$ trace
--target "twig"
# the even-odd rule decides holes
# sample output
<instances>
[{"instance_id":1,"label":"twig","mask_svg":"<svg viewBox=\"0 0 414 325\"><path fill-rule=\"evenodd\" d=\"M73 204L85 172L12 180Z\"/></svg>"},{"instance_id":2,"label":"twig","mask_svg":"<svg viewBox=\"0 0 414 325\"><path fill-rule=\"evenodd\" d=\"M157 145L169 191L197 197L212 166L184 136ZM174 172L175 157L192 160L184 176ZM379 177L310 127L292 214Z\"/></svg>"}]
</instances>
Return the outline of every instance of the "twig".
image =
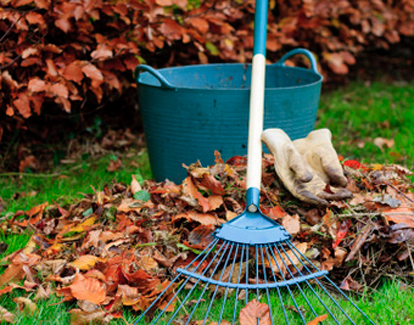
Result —
<instances>
[{"instance_id":1,"label":"twig","mask_svg":"<svg viewBox=\"0 0 414 325\"><path fill-rule=\"evenodd\" d=\"M398 192L398 194L402 195L404 197L410 201L410 202L414 203L414 200L413 200L406 195L400 190L393 185L391 183L387 182L387 185L391 187Z\"/></svg>"},{"instance_id":2,"label":"twig","mask_svg":"<svg viewBox=\"0 0 414 325\"><path fill-rule=\"evenodd\" d=\"M3 41L6 37L13 29L14 27L27 12L23 12L17 20L13 22L11 26L9 28L3 35L0 39L0 43L4 42Z\"/></svg>"},{"instance_id":3,"label":"twig","mask_svg":"<svg viewBox=\"0 0 414 325\"><path fill-rule=\"evenodd\" d=\"M0 70L3 70L12 65L20 58L22 57L22 54L19 55L10 62L9 63L5 65L0 67Z\"/></svg>"},{"instance_id":4,"label":"twig","mask_svg":"<svg viewBox=\"0 0 414 325\"><path fill-rule=\"evenodd\" d=\"M370 213L357 213L339 214L338 214L334 216L342 218L353 217L371 216L390 215L403 215L414 216L414 213L404 212L388 212L384 213L378 212L374 212Z\"/></svg>"},{"instance_id":5,"label":"twig","mask_svg":"<svg viewBox=\"0 0 414 325\"><path fill-rule=\"evenodd\" d=\"M337 214L334 216L342 218L353 217L373 216L378 216L382 214L378 212L374 212L372 213L353 213L341 214Z\"/></svg>"},{"instance_id":6,"label":"twig","mask_svg":"<svg viewBox=\"0 0 414 325\"><path fill-rule=\"evenodd\" d=\"M414 263L410 248L409 244L408 243L406 244L409 255L410 260L412 267L413 271L414 269Z\"/></svg>"}]
</instances>

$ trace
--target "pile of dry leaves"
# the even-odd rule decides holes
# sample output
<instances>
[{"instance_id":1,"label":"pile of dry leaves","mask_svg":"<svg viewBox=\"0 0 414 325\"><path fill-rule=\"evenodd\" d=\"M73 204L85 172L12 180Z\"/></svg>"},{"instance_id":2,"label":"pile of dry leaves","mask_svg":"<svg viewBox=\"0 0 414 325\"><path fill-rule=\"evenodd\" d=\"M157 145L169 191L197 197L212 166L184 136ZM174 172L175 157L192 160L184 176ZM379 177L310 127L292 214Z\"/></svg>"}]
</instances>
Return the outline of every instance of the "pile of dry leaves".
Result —
<instances>
[{"instance_id":1,"label":"pile of dry leaves","mask_svg":"<svg viewBox=\"0 0 414 325\"><path fill-rule=\"evenodd\" d=\"M184 267L211 241L214 229L242 212L245 207L245 157L234 157L224 163L217 154L215 165L205 169L197 163L188 167L188 176L180 186L168 181L160 183L146 181L140 185L134 176L130 185L112 184L67 207L45 203L24 212L20 211L0 225L6 234L30 229L34 232L26 247L8 256L2 262L8 266L0 277L0 295L8 294L15 289L23 289L30 294L31 299L20 297L17 302L31 309L36 309L35 301L48 298L53 291L65 301L77 300L78 308L70 310L75 325L88 320L122 318L122 306L128 306L138 312L146 308L168 284L177 267ZM260 206L265 214L281 223L294 237L294 244L307 243L306 255L322 269L331 271L331 276L346 290L360 291L364 286L376 286L381 276L388 275L408 276L413 273L412 245L414 237L414 194L409 190L413 187L407 176L412 172L398 165L363 165L356 161L342 161L349 181L348 188L355 194L351 200L332 202L328 208L310 206L296 200L281 186L274 173L273 158L267 154L263 160L263 186ZM11 320L13 316L0 309L3 320ZM161 301L158 307L164 307L167 302Z\"/></svg>"}]
</instances>

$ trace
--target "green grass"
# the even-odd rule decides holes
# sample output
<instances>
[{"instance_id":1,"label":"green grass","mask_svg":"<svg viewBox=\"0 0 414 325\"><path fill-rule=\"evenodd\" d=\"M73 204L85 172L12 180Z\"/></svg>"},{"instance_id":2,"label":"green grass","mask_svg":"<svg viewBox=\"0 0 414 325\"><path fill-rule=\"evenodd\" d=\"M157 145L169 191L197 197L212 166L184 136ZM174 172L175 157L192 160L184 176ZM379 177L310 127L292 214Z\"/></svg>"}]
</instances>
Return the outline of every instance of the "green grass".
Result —
<instances>
[{"instance_id":1,"label":"green grass","mask_svg":"<svg viewBox=\"0 0 414 325\"><path fill-rule=\"evenodd\" d=\"M398 281L389 281L384 285L376 293L369 295L367 293L355 300L358 307L362 310L377 324L411 324L414 320L414 309L409 307L414 303L414 296L411 290L404 289ZM302 286L306 300L299 290L292 290L296 303L303 313L307 322L315 318L307 302L308 301L318 315L322 315L327 314L327 311L320 301L312 291L305 286ZM364 316L342 296L334 296L335 300L351 318L357 325L368 324ZM282 291L281 295L288 319L291 325L302 325L303 323L299 315L295 310L295 305L288 292ZM328 307L341 324L348 324L349 322L345 315L341 312L335 303L321 289L315 288L315 291L322 300L324 304ZM279 297L275 292L271 292L270 297L270 303L272 307L272 316L275 324L285 324L284 312ZM208 316L208 320L215 322L219 321L223 298L214 301ZM226 304L229 308L225 308L223 315L223 319L231 323L233 318L234 294L228 297ZM210 303L207 298L205 302L201 302L191 320L203 320ZM192 311L192 307L187 305L185 310L180 310L180 315L190 314ZM167 324L171 316L170 313L167 317L161 318L157 324ZM200 292L195 291L190 300L197 301ZM243 306L244 302L239 300L236 317ZM259 302L268 304L264 293ZM256 298L255 294L250 294L249 301ZM333 322L328 318L325 324L330 324Z\"/></svg>"},{"instance_id":2,"label":"green grass","mask_svg":"<svg viewBox=\"0 0 414 325\"><path fill-rule=\"evenodd\" d=\"M414 107L414 84L392 85L376 82L366 86L362 83L355 83L348 87L337 90L322 96L320 108L318 115L317 127L326 127L332 131L334 144L338 152L347 158L356 159L368 162L377 163L395 162L405 165L412 170L414 166L414 139L412 132L414 121L413 111ZM395 145L391 148L380 149L374 145L373 140L378 137L395 140Z\"/></svg>"},{"instance_id":3,"label":"green grass","mask_svg":"<svg viewBox=\"0 0 414 325\"><path fill-rule=\"evenodd\" d=\"M414 165L414 139L411 131L414 120L412 97L414 99L414 84L392 85L377 83L367 86L362 83L354 83L347 87L328 93L323 93L318 117L317 128L326 127L332 131L334 144L340 154L347 158L368 162L383 163L393 162L403 164L412 169ZM50 172L56 176L31 174L15 176L0 174L0 196L5 202L4 210L0 214L0 218L4 218L19 210L26 210L35 205L54 200L62 205L69 204L75 200L82 197L82 193L92 193L91 184L98 190L113 180L130 184L132 174L142 175L143 179L150 177L147 155L140 155L133 153L121 156L123 167L114 173L105 170L113 156L109 155L98 159L92 157L70 165L60 166ZM414 324L414 295L412 289L402 289L400 282L389 280L376 292L371 292L357 301L358 305L379 324ZM16 289L11 295L0 296L0 305L17 314L16 324L69 324L68 311L76 305L68 303L53 305L62 299L54 296L48 300L37 303L39 312L34 317L18 310L12 298L28 294ZM1 258L20 248L25 247L31 233L6 235L0 229L0 241L4 241L8 246L7 251L0 255ZM395 139L394 147L381 150L372 143L376 137L391 138ZM138 315L126 307L124 314L127 321L133 323ZM314 305L318 305L318 301L309 289L304 291ZM219 299L212 308L211 314L217 316L221 307ZM301 324L297 315L290 311L291 324ZM355 317L359 317L348 304L344 304L344 309ZM275 323L283 317L280 310L274 313ZM298 295L298 305L306 307L306 301ZM279 306L277 296L272 296L272 305ZM287 305L293 305L288 295L283 295ZM231 307L227 312L226 319L231 320ZM123 320L115 320L113 324L124 324ZM0 273L4 272L4 267L0 266ZM201 314L193 318L199 319ZM358 325L363 323L357 320ZM199 312L204 312L202 307Z\"/></svg>"},{"instance_id":4,"label":"green grass","mask_svg":"<svg viewBox=\"0 0 414 325\"><path fill-rule=\"evenodd\" d=\"M110 161L115 159L115 155L108 155L97 159L91 158L67 165L62 165L58 167L52 172L44 174L36 174L26 173L17 176L13 173L0 174L0 197L6 202L6 212L29 209L36 205L47 201L51 203L53 199L60 204L70 204L74 199L78 199L82 197L84 193L92 193L91 185L96 189L102 189L104 185L114 180L130 184L132 174L136 175L138 179L147 179L151 177L147 153L138 154L133 151L128 154L120 156L123 166L118 170L114 172L107 171ZM5 215L4 211L0 214ZM136 163L139 167L135 167Z\"/></svg>"}]
</instances>

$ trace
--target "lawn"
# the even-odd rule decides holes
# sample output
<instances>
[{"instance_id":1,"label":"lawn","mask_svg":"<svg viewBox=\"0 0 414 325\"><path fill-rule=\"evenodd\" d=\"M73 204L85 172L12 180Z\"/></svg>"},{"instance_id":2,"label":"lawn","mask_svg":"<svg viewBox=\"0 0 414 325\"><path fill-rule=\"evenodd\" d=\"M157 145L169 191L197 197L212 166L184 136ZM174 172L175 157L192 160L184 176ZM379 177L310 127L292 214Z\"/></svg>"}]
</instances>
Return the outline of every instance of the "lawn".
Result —
<instances>
[{"instance_id":1,"label":"lawn","mask_svg":"<svg viewBox=\"0 0 414 325\"><path fill-rule=\"evenodd\" d=\"M321 103L316 128L327 127L332 131L334 144L340 154L346 158L356 159L364 162L381 163L398 163L414 170L414 140L411 134L414 121L412 98L414 98L414 84L401 83L392 85L380 82L370 84L354 83L344 88L322 94ZM103 156L86 158L67 165L60 165L50 172L43 174L0 174L0 196L4 201L4 208L0 215L0 218L6 218L19 210L26 210L33 206L47 201L51 203L55 201L61 205L65 205L81 197L85 193L93 193L91 186L100 190L105 184L114 180L121 182L130 183L132 174L137 175L138 180L150 177L147 154L132 148L127 153L111 152ZM376 291L368 292L358 300L358 305L379 324L412 324L414 317L412 306L414 299L413 291L395 279L389 279ZM69 324L68 310L75 307L71 303L57 304L62 299L54 296L49 300L38 303L38 312L36 318L24 312L18 312L16 305L11 298L27 294L23 291L15 290L11 296L7 295L0 296L0 306L18 314L16 324ZM4 234L0 228L0 241L4 241L9 247L0 254L0 258L26 245L30 237L29 233ZM114 172L108 172L107 167L117 156L123 161L122 167ZM137 316L126 309L124 315L128 322L133 322ZM0 274L5 270L0 263ZM212 314L217 314L216 310L214 306ZM301 324L293 320L290 324ZM310 291L305 291L306 295L311 295ZM113 322L123 324L122 320ZM299 300L299 304L306 303Z\"/></svg>"}]
</instances>

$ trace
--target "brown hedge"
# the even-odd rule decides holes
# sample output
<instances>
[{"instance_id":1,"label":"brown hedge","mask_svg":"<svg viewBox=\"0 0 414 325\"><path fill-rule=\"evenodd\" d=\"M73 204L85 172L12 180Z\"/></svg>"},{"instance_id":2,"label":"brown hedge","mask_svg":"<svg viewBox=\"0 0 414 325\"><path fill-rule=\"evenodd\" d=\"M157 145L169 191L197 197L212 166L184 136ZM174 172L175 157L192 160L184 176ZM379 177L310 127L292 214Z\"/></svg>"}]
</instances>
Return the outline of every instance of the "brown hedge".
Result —
<instances>
[{"instance_id":1,"label":"brown hedge","mask_svg":"<svg viewBox=\"0 0 414 325\"><path fill-rule=\"evenodd\" d=\"M41 114L45 103L54 103L69 113L74 106L79 108L88 103L104 103L133 85L133 70L139 62L148 62L159 66L168 65L206 63L214 61L231 62L248 62L252 57L254 0L242 1L217 0L213 1L181 0L125 0L115 1L93 0L0 0L0 32L0 117L6 115L20 122L34 114ZM414 0L393 1L389 0L270 0L271 12L268 23L268 41L267 46L271 59L293 47L304 47L314 51L325 74L348 74L348 66L355 63L357 54L366 49L379 48L387 49L400 42L401 36L414 37Z\"/></svg>"}]
</instances>

